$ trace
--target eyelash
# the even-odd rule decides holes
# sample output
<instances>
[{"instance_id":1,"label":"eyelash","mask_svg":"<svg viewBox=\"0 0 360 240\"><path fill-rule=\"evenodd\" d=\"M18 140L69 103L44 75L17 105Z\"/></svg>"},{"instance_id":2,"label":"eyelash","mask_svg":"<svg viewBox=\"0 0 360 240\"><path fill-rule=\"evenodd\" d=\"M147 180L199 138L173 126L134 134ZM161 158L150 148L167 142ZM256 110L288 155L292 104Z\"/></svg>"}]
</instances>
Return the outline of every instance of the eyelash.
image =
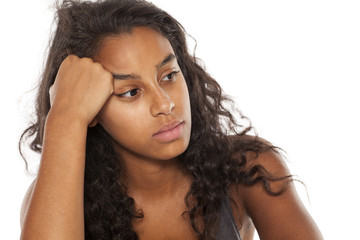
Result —
<instances>
[{"instance_id":1,"label":"eyelash","mask_svg":"<svg viewBox=\"0 0 360 240\"><path fill-rule=\"evenodd\" d=\"M174 76L175 76L180 72L178 71L174 71L170 73L164 76L166 77L171 76L169 80L165 80L168 81L173 81Z\"/></svg>"},{"instance_id":2,"label":"eyelash","mask_svg":"<svg viewBox=\"0 0 360 240\"><path fill-rule=\"evenodd\" d=\"M123 99L127 101L135 100L139 95L140 89L136 88L135 88L120 94L115 95ZM166 77L169 77L169 80L165 80L165 82L170 81L174 81L174 77L181 71L174 71L166 75L165 76L162 80ZM131 94L134 90L136 91L135 95L131 96ZM130 96L125 96L128 94L130 94Z\"/></svg>"},{"instance_id":3,"label":"eyelash","mask_svg":"<svg viewBox=\"0 0 360 240\"><path fill-rule=\"evenodd\" d=\"M133 89L132 89L126 92L119 94L115 95L117 96L124 99L125 100L129 101L134 100L139 96L140 89L135 88ZM132 96L131 95L131 91L132 93L135 89L136 93L136 94ZM128 94L130 94L130 96L125 96Z\"/></svg>"}]
</instances>

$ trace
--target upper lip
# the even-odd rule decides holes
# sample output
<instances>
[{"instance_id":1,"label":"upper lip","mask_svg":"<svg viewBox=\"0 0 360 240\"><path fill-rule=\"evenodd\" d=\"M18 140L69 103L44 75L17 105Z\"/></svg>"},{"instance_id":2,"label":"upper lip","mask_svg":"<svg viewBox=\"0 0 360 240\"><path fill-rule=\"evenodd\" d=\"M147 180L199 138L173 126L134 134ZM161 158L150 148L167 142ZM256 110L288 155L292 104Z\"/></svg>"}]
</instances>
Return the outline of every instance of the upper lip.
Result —
<instances>
[{"instance_id":1,"label":"upper lip","mask_svg":"<svg viewBox=\"0 0 360 240\"><path fill-rule=\"evenodd\" d=\"M155 134L152 135L154 136L161 133L172 129L183 123L185 121L179 121L175 120L173 121L172 121L168 123L163 124Z\"/></svg>"}]
</instances>

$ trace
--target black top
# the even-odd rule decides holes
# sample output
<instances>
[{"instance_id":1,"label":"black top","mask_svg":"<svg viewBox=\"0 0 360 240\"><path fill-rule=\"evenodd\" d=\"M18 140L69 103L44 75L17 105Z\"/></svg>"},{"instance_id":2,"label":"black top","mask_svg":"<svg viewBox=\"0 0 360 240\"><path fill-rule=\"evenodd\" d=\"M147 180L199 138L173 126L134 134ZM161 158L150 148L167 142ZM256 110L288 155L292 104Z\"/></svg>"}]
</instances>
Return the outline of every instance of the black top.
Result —
<instances>
[{"instance_id":1,"label":"black top","mask_svg":"<svg viewBox=\"0 0 360 240\"><path fill-rule=\"evenodd\" d=\"M220 212L219 223L219 227L216 238L218 240L241 240L241 238L240 233L233 216L229 198L228 197L224 197L222 201Z\"/></svg>"}]
</instances>

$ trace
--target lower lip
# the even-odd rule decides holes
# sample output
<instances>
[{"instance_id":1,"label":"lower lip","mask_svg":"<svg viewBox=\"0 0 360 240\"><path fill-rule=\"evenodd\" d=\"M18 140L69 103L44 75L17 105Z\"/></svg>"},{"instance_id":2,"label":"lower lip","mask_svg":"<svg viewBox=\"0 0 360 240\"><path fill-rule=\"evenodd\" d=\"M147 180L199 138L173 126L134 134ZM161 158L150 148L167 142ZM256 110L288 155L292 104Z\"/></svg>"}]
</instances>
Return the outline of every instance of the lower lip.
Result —
<instances>
[{"instance_id":1,"label":"lower lip","mask_svg":"<svg viewBox=\"0 0 360 240\"><path fill-rule=\"evenodd\" d=\"M174 128L157 134L152 137L162 142L170 142L175 140L179 138L180 137L185 123L183 121L182 123L178 125Z\"/></svg>"}]
</instances>

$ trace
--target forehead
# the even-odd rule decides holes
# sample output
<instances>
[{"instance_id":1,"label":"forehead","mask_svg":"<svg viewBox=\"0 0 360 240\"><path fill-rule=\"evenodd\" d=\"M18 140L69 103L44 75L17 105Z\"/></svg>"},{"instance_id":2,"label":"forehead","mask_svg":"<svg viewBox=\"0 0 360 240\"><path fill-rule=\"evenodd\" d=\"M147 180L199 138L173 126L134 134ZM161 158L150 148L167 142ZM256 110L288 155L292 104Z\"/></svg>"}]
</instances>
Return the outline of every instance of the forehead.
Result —
<instances>
[{"instance_id":1,"label":"forehead","mask_svg":"<svg viewBox=\"0 0 360 240\"><path fill-rule=\"evenodd\" d=\"M103 64L106 69L110 71L123 70L127 70L131 71L135 68L141 68L145 65L151 65L157 63L165 57L174 52L171 45L166 37L165 37L158 32L152 29L144 27L136 27L129 33L122 33L118 35L106 37L102 42L100 49L96 55L94 60Z\"/></svg>"}]
</instances>

